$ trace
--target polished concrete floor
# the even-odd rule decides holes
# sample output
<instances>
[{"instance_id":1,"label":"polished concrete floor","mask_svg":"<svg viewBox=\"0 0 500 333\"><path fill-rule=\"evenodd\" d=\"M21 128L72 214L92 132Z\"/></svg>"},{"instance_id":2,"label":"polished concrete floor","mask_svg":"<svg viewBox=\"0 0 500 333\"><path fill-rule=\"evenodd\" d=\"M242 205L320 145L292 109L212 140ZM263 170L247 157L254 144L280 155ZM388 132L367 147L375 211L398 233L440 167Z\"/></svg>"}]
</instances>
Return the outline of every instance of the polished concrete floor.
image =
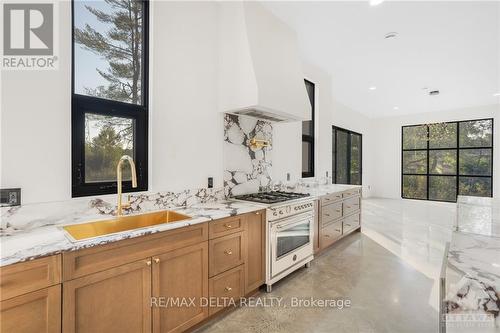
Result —
<instances>
[{"instance_id":1,"label":"polished concrete floor","mask_svg":"<svg viewBox=\"0 0 500 333\"><path fill-rule=\"evenodd\" d=\"M281 300L282 306L266 307L262 306L254 307L244 306L221 316L200 328L198 332L364 332L430 333L438 331L438 295L437 284L445 243L449 240L454 216L454 205L428 202L379 199L369 199L363 201L363 230L346 237L314 260L310 268L297 271L275 285L272 293L268 294L262 292L255 296L269 300ZM303 300L311 297L318 299L350 300L352 306L341 309L333 307L293 307L295 299Z\"/></svg>"}]
</instances>

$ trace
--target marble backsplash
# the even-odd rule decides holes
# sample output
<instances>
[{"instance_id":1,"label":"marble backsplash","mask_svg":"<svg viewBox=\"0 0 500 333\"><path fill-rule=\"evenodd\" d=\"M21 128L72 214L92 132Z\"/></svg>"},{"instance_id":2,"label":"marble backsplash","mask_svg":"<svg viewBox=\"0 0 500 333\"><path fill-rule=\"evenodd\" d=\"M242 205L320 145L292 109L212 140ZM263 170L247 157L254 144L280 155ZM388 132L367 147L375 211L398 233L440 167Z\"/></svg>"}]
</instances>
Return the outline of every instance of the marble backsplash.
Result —
<instances>
[{"instance_id":1,"label":"marble backsplash","mask_svg":"<svg viewBox=\"0 0 500 333\"><path fill-rule=\"evenodd\" d=\"M269 122L250 117L241 116L226 114L224 117L224 146L223 150L224 158L224 183L225 195L229 197L231 196L261 191L269 189L271 185L272 147L272 124ZM271 144L267 147L257 148L250 146L250 140L254 138L267 141Z\"/></svg>"},{"instance_id":2,"label":"marble backsplash","mask_svg":"<svg viewBox=\"0 0 500 333\"><path fill-rule=\"evenodd\" d=\"M10 207L1 207L0 230L0 236L14 234L18 230L27 230L48 225L59 224L59 221L78 221L88 219L101 217L104 215L113 216L116 212L116 203L117 199L116 195L105 195L107 196L88 198L80 198L57 202L39 203ZM165 209L170 209L176 207L189 207L196 204L214 202L225 199L223 188L215 188L213 189L203 188L199 189L186 190L178 192L139 193L130 195L131 208L124 209L124 214L128 214Z\"/></svg>"}]
</instances>

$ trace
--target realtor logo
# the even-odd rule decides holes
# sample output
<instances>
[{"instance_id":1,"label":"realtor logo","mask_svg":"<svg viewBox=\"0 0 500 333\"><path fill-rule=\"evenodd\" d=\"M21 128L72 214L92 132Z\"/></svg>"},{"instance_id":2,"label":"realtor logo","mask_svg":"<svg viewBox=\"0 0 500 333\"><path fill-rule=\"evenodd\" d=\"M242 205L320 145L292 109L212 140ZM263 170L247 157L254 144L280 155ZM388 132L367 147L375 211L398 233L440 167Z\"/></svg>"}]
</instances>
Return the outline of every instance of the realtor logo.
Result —
<instances>
[{"instance_id":1,"label":"realtor logo","mask_svg":"<svg viewBox=\"0 0 500 333\"><path fill-rule=\"evenodd\" d=\"M3 4L3 50L2 69L55 69L54 62L58 59L54 55L54 3L10 3L8 4Z\"/></svg>"}]
</instances>

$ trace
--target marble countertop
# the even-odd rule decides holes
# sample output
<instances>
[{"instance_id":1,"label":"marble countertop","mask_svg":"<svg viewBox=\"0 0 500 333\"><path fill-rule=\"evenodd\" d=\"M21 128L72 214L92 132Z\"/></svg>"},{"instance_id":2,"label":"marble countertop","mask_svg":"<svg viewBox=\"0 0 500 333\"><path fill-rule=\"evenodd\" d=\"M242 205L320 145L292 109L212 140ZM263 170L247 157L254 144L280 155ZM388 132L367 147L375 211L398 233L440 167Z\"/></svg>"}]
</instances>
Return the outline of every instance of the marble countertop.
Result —
<instances>
[{"instance_id":1,"label":"marble countertop","mask_svg":"<svg viewBox=\"0 0 500 333\"><path fill-rule=\"evenodd\" d=\"M88 201L81 200L21 206L2 211L2 222L0 230L0 266L31 260L39 257L101 245L125 239L137 237L205 222L222 218L264 209L266 207L255 203L216 200L210 203L203 203L173 208L169 206L171 199L161 194L151 194L147 196L138 196L132 204L131 214L144 213L164 209L170 209L191 216L188 220L153 226L82 241L72 242L68 237L62 226L112 218L116 207L101 199ZM361 187L350 185L319 185L315 183L303 183L283 188L282 190L309 193L313 199L329 194Z\"/></svg>"},{"instance_id":2,"label":"marble countertop","mask_svg":"<svg viewBox=\"0 0 500 333\"><path fill-rule=\"evenodd\" d=\"M287 187L283 190L301 193L308 193L314 198L319 198L323 196L331 194L345 191L353 189L361 189L363 186L357 185L328 184L328 185L324 184L320 185L313 183L304 183L300 184L289 187Z\"/></svg>"},{"instance_id":3,"label":"marble countertop","mask_svg":"<svg viewBox=\"0 0 500 333\"><path fill-rule=\"evenodd\" d=\"M487 200L475 198L458 198L457 227L453 233L446 259L445 274L446 283L444 299L446 318L447 332L500 332L500 239L495 220L495 212L498 208L496 200L491 199Z\"/></svg>"},{"instance_id":4,"label":"marble countertop","mask_svg":"<svg viewBox=\"0 0 500 333\"><path fill-rule=\"evenodd\" d=\"M98 219L112 218L111 216L95 215L75 220L73 216L52 221L48 220L43 225L27 226L23 229L17 229L13 232L3 232L0 238L0 247L1 251L0 266L31 260L39 257L101 245L125 239L137 237L196 224L231 216L257 211L264 208L256 204L242 202L218 201L218 202L199 204L184 208L175 208L171 210L191 216L191 219L118 233L84 241L71 242L62 228L65 225L82 223Z\"/></svg>"}]
</instances>

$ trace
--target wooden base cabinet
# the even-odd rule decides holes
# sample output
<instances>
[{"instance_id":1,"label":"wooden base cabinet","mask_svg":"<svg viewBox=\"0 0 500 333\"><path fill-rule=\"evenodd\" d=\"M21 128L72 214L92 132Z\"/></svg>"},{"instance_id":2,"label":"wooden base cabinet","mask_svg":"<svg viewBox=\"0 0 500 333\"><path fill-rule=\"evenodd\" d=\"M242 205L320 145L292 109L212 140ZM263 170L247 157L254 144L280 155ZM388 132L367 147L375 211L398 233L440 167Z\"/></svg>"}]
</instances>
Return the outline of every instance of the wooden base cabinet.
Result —
<instances>
[{"instance_id":1,"label":"wooden base cabinet","mask_svg":"<svg viewBox=\"0 0 500 333\"><path fill-rule=\"evenodd\" d=\"M266 220L265 211L261 211L247 214L247 249L246 253L247 257L245 266L246 278L245 294L246 294L258 288L265 283L265 265L266 259L265 257L266 253L265 249L266 235Z\"/></svg>"},{"instance_id":2,"label":"wooden base cabinet","mask_svg":"<svg viewBox=\"0 0 500 333\"><path fill-rule=\"evenodd\" d=\"M61 285L56 285L51 287L32 292L0 302L0 332L19 333L52 333L61 332Z\"/></svg>"},{"instance_id":3,"label":"wooden base cabinet","mask_svg":"<svg viewBox=\"0 0 500 333\"><path fill-rule=\"evenodd\" d=\"M70 333L76 332L81 333L110 332L132 333L151 332L151 260L140 260L134 262L69 281L63 283L63 333Z\"/></svg>"},{"instance_id":4,"label":"wooden base cabinet","mask_svg":"<svg viewBox=\"0 0 500 333\"><path fill-rule=\"evenodd\" d=\"M153 257L153 284L153 295L157 302L153 308L153 332L182 332L208 317L208 307L203 302L208 296L208 241L203 243L190 246Z\"/></svg>"}]
</instances>

